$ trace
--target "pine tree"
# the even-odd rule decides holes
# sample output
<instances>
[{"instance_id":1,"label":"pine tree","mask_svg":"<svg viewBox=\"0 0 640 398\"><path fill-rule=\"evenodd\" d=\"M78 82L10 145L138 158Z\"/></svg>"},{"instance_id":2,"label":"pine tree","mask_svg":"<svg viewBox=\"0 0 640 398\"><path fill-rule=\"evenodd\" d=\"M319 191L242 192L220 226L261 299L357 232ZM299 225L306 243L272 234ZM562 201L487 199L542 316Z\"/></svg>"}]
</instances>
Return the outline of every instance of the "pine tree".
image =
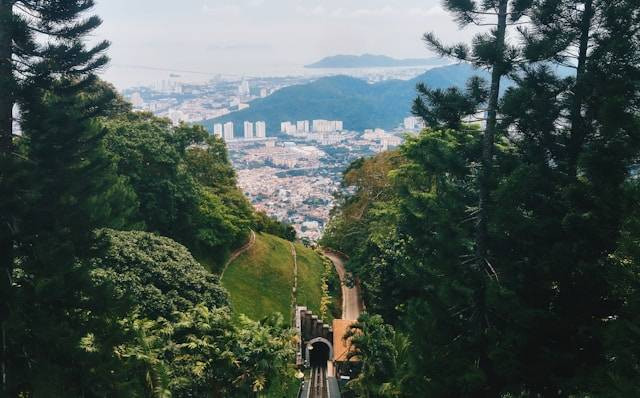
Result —
<instances>
[{"instance_id":1,"label":"pine tree","mask_svg":"<svg viewBox=\"0 0 640 398\"><path fill-rule=\"evenodd\" d=\"M478 107L486 101L487 93L483 79L475 77L469 81L467 89L463 92L456 87L452 87L445 90L440 89L432 90L422 83L418 84L417 89L419 95L414 101L412 109L413 114L422 118L427 126L431 128L446 128L461 131L464 119L478 113Z\"/></svg>"},{"instance_id":2,"label":"pine tree","mask_svg":"<svg viewBox=\"0 0 640 398\"><path fill-rule=\"evenodd\" d=\"M490 87L487 99L486 126L483 137L483 147L480 174L478 180L478 201L475 251L477 268L481 270L490 269L488 249L488 229L491 183L494 160L494 144L497 128L501 79L512 72L520 54L517 48L509 45L507 35L508 26L518 25L529 5L527 1L501 0L478 1L466 0L444 0L445 7L454 14L460 25L492 26L490 33L479 34L475 37L471 48L465 44L447 46L441 43L433 32L425 34L424 39L428 46L442 56L453 57L462 61L469 61L474 65L491 71Z\"/></svg>"},{"instance_id":3,"label":"pine tree","mask_svg":"<svg viewBox=\"0 0 640 398\"><path fill-rule=\"evenodd\" d=\"M13 116L14 105L25 98L25 93L34 87L47 87L51 82L52 76L72 78L75 84L81 83L93 71L105 64L108 59L100 54L108 47L108 42L102 42L87 50L82 40L90 32L100 25L101 21L96 15L83 19L82 14L94 6L93 0L0 0L0 183L2 192L9 192L13 200L3 200L0 204L0 265L2 270L0 280L0 330L4 337L6 324L10 309L11 276L14 263L14 232L20 228L16 209L10 205L22 201L15 195L22 190L17 185L9 185L17 181L14 174L17 168L15 164L19 158L14 145ZM0 350L1 389L5 388L6 353L4 345Z\"/></svg>"},{"instance_id":4,"label":"pine tree","mask_svg":"<svg viewBox=\"0 0 640 398\"><path fill-rule=\"evenodd\" d=\"M603 19L603 13L610 2L594 0L571 1L567 0L543 0L534 2L528 14L532 23L527 27L522 27L520 31L526 44L524 54L530 62L551 60L576 70L569 102L568 117L570 125L570 133L566 144L568 148L567 156L565 160L568 174L576 178L579 148L588 134L589 122L584 119L585 101L588 96L587 90L588 80L587 67L596 32Z\"/></svg>"},{"instance_id":5,"label":"pine tree","mask_svg":"<svg viewBox=\"0 0 640 398\"><path fill-rule=\"evenodd\" d=\"M88 50L82 42L83 38L102 23L96 15L82 20L82 14L94 6L93 0L53 0L49 1L27 0L1 0L0 5L0 94L0 154L5 155L10 154L13 147L12 114L13 106L22 96L22 91L31 84L44 85L51 81L52 75L61 75L67 78L81 79L106 63L107 59L101 54L108 46L108 42L102 42Z\"/></svg>"},{"instance_id":6,"label":"pine tree","mask_svg":"<svg viewBox=\"0 0 640 398\"><path fill-rule=\"evenodd\" d=\"M482 137L482 147L477 178L477 207L474 212L475 222L475 233L473 245L473 253L458 253L462 257L473 256L474 261L469 264L473 271L468 279L460 277L460 282L473 292L469 299L471 303L470 317L466 320L474 331L469 339L474 340L476 359L479 371L487 379L484 388L477 389L473 394L495 395L500 387L502 376L496 370L495 362L489 356L491 343L490 339L496 326L491 315L491 304L488 298L498 282L500 270L495 266L490 247L489 227L492 210L491 196L495 186L495 143L498 132L498 120L502 79L514 73L521 56L520 49L509 44L508 35L508 28L519 24L530 4L528 1L502 0L475 1L470 0L444 0L444 6L453 13L461 26L474 25L491 27L490 32L475 35L471 47L465 44L445 45L432 33L426 33L423 38L429 48L442 56L452 57L461 61L470 62L477 67L489 70L491 74L488 93L484 94L479 83L469 85L478 89L471 91L470 98L484 99L486 94L486 125Z\"/></svg>"},{"instance_id":7,"label":"pine tree","mask_svg":"<svg viewBox=\"0 0 640 398\"><path fill-rule=\"evenodd\" d=\"M86 98L85 94L69 93L69 84L61 82L51 90L36 92L23 103L23 138L26 148L29 196L23 211L24 219L17 234L20 276L13 291L14 307L7 330L6 342L10 353L21 352L7 365L7 387L10 392L40 394L45 390L52 396L79 396L81 390L87 394L91 383L98 385L101 376L94 378L88 375L89 367L77 343L88 333L102 330L110 321L109 314L112 310L94 299L94 292L87 269L78 260L86 255L91 245L92 230L99 227L125 228L131 213L135 211L135 196L115 170L102 141L105 132L96 120L110 98ZM39 364L35 367L27 365L32 362Z\"/></svg>"},{"instance_id":8,"label":"pine tree","mask_svg":"<svg viewBox=\"0 0 640 398\"><path fill-rule=\"evenodd\" d=\"M518 317L514 317L505 332L527 336L511 347L515 355L527 360L527 369L516 376L521 389L545 396L563 394L603 396L634 396L638 394L637 352L621 349L620 341L638 340L630 325L637 324L637 294L638 278L636 261L619 254L620 246L629 240L627 228L634 218L638 201L637 180L631 175L640 154L638 105L640 100L640 19L637 13L640 3L635 0L614 1L564 2L537 2L531 10L533 25L523 31L527 43L526 54L531 61L555 61L577 69L575 75L565 78L556 77L551 68L534 63L527 66L516 87L505 96L503 107L504 124L516 129L510 140L517 147L518 163L513 169L507 170L497 196L501 209L496 229L502 231L495 245L509 248L499 252L500 261L509 271L503 280L518 299Z\"/></svg>"}]
</instances>

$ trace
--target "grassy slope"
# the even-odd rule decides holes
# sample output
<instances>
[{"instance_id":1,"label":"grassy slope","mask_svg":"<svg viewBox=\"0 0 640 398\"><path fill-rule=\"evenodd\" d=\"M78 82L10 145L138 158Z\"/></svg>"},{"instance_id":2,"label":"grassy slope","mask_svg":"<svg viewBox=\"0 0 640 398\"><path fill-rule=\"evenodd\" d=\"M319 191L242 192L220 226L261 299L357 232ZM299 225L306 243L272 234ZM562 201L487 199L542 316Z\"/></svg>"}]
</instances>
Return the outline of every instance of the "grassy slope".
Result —
<instances>
[{"instance_id":1,"label":"grassy slope","mask_svg":"<svg viewBox=\"0 0 640 398\"><path fill-rule=\"evenodd\" d=\"M322 276L324 269L323 263L321 258L317 253L301 244L296 244L297 259L298 265L298 292L297 299L298 305L305 306L311 310L315 314L319 314L320 310Z\"/></svg>"},{"instance_id":2,"label":"grassy slope","mask_svg":"<svg viewBox=\"0 0 640 398\"><path fill-rule=\"evenodd\" d=\"M230 292L232 306L236 314L242 313L253 319L258 320L275 312L279 312L284 316L285 322L291 322L291 289L293 285L293 261L289 242L268 234L257 234L254 246L231 263L225 272L222 282L224 287ZM301 244L295 243L298 267L298 286L297 299L298 305L305 305L316 314L320 312L322 274L324 270L322 258L314 251Z\"/></svg>"},{"instance_id":3,"label":"grassy slope","mask_svg":"<svg viewBox=\"0 0 640 398\"><path fill-rule=\"evenodd\" d=\"M291 289L293 285L293 258L291 254L291 247L286 240L267 234L256 234L256 244L230 264L225 272L222 283L231 296L231 305L235 313L242 313L253 319L258 320L275 312L279 312L284 316L285 322L291 322Z\"/></svg>"},{"instance_id":4,"label":"grassy slope","mask_svg":"<svg viewBox=\"0 0 640 398\"><path fill-rule=\"evenodd\" d=\"M232 306L235 313L242 313L253 319L258 320L275 312L279 312L283 315L285 322L291 322L291 291L293 284L293 260L289 242L274 236L266 234L257 234L255 243L251 249L241 255L229 265L222 280L223 285L230 293Z\"/></svg>"}]
</instances>

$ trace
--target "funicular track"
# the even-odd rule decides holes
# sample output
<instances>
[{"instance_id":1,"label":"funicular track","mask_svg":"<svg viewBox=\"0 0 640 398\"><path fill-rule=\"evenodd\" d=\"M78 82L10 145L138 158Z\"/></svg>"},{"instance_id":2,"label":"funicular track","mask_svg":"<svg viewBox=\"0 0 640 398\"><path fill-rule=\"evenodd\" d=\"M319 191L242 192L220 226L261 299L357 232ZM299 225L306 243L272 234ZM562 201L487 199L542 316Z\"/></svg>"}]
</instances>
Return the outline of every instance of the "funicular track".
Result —
<instances>
[{"instance_id":1,"label":"funicular track","mask_svg":"<svg viewBox=\"0 0 640 398\"><path fill-rule=\"evenodd\" d=\"M318 366L311 369L311 383L308 398L328 398L327 383L326 374L327 376L327 368Z\"/></svg>"}]
</instances>

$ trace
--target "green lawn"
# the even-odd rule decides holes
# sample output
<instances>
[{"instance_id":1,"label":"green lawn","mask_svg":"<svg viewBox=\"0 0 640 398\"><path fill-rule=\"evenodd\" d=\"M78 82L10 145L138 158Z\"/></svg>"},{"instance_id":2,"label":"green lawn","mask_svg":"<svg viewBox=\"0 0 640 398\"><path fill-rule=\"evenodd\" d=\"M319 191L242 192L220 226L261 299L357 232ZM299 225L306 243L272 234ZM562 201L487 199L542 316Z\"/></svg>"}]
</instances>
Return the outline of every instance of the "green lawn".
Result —
<instances>
[{"instance_id":1,"label":"green lawn","mask_svg":"<svg viewBox=\"0 0 640 398\"><path fill-rule=\"evenodd\" d=\"M250 250L244 253L229 265L222 280L222 284L230 293L232 308L236 314L242 313L254 320L258 320L275 312L280 312L287 323L291 323L291 295L293 283L293 259L289 242L274 236L266 234L257 234L255 243Z\"/></svg>"},{"instance_id":2,"label":"green lawn","mask_svg":"<svg viewBox=\"0 0 640 398\"><path fill-rule=\"evenodd\" d=\"M296 249L298 268L298 290L297 299L298 305L307 307L315 314L319 314L320 310L322 275L324 271L324 266L321 257L314 251L301 244L295 244Z\"/></svg>"}]
</instances>

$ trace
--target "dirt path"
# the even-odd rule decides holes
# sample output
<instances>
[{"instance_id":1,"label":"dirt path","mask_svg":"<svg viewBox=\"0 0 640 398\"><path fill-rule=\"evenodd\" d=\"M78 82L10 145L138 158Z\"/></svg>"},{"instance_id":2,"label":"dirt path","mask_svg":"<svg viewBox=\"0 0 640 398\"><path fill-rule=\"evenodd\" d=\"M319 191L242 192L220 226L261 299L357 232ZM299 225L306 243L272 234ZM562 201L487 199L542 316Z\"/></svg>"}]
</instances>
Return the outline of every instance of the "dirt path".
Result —
<instances>
[{"instance_id":1,"label":"dirt path","mask_svg":"<svg viewBox=\"0 0 640 398\"><path fill-rule=\"evenodd\" d=\"M323 250L323 254L333 262L342 284L342 295L343 299L342 312L342 319L349 320L357 320L357 319L362 311L362 304L360 291L358 285L350 288L345 284L347 274L344 266L344 262L341 256L330 251Z\"/></svg>"},{"instance_id":2,"label":"dirt path","mask_svg":"<svg viewBox=\"0 0 640 398\"><path fill-rule=\"evenodd\" d=\"M222 272L220 275L220 279L222 279L226 270L231 262L232 262L236 259L242 254L251 248L255 242L256 238L255 232L251 229L250 237L249 241L244 245L238 249L233 252L225 264Z\"/></svg>"}]
</instances>

